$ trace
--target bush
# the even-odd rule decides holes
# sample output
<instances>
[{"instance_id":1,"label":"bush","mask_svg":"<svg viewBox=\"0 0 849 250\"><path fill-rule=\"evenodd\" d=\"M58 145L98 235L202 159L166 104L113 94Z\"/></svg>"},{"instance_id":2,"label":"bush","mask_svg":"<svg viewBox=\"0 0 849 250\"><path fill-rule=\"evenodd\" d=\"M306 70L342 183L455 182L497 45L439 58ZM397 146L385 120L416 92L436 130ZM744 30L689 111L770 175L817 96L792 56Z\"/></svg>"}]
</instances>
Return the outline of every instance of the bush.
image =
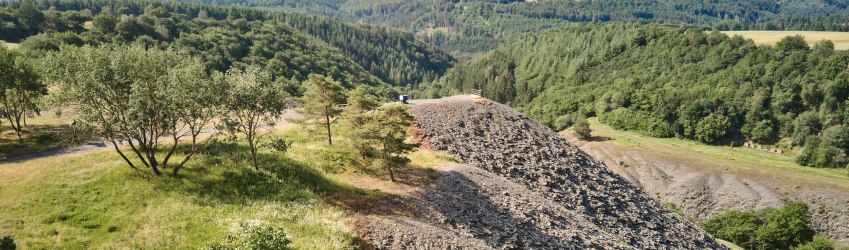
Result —
<instances>
[{"instance_id":1,"label":"bush","mask_svg":"<svg viewBox=\"0 0 849 250\"><path fill-rule=\"evenodd\" d=\"M563 115L559 117L555 120L554 126L555 130L560 131L564 130L570 127L574 124L573 116L569 114L565 115Z\"/></svg>"},{"instance_id":2,"label":"bush","mask_svg":"<svg viewBox=\"0 0 849 250\"><path fill-rule=\"evenodd\" d=\"M849 158L847 155L847 149L849 149L849 128L842 125L837 125L824 130L822 137L808 136L805 140L805 146L802 152L797 158L797 162L801 165L816 167L833 168L845 168L849 162Z\"/></svg>"},{"instance_id":3,"label":"bush","mask_svg":"<svg viewBox=\"0 0 849 250\"><path fill-rule=\"evenodd\" d=\"M230 235L225 239L208 247L209 250L228 250L241 249L248 250L258 249L269 250L287 250L291 249L288 245L291 243L282 227L269 225L251 226L242 225L242 232L235 235Z\"/></svg>"},{"instance_id":4,"label":"bush","mask_svg":"<svg viewBox=\"0 0 849 250\"><path fill-rule=\"evenodd\" d=\"M813 240L807 243L798 246L792 249L797 250L835 250L835 242L827 237L818 235L814 236Z\"/></svg>"},{"instance_id":5,"label":"bush","mask_svg":"<svg viewBox=\"0 0 849 250\"><path fill-rule=\"evenodd\" d=\"M649 136L665 138L671 137L675 134L671 124L661 119L656 118L648 114L637 112L635 112L625 108L617 108L612 111L599 116L599 120L603 123L620 130L638 131Z\"/></svg>"},{"instance_id":6,"label":"bush","mask_svg":"<svg viewBox=\"0 0 849 250\"><path fill-rule=\"evenodd\" d=\"M591 138L591 134L592 130L589 126L589 123L584 118L578 120L574 126L573 131L574 129L573 133L577 138L582 139L586 139Z\"/></svg>"},{"instance_id":7,"label":"bush","mask_svg":"<svg viewBox=\"0 0 849 250\"><path fill-rule=\"evenodd\" d=\"M270 139L272 140L268 143L268 147L275 151L282 153L286 153L291 147L293 142L287 140L283 138L277 138L273 139Z\"/></svg>"},{"instance_id":8,"label":"bush","mask_svg":"<svg viewBox=\"0 0 849 250\"><path fill-rule=\"evenodd\" d=\"M730 123L729 119L725 116L720 114L712 113L697 123L696 132L696 139L702 142L707 143L715 143L724 137L728 132L730 128Z\"/></svg>"},{"instance_id":9,"label":"bush","mask_svg":"<svg viewBox=\"0 0 849 250\"><path fill-rule=\"evenodd\" d=\"M16 245L12 236L7 235L0 238L0 250L14 250L16 249Z\"/></svg>"},{"instance_id":10,"label":"bush","mask_svg":"<svg viewBox=\"0 0 849 250\"><path fill-rule=\"evenodd\" d=\"M779 209L770 209L759 211L729 211L702 222L703 229L715 237L730 241L747 249L788 249L813 240L814 232L810 225L810 216L808 212L808 206L802 202L792 202Z\"/></svg>"}]
</instances>

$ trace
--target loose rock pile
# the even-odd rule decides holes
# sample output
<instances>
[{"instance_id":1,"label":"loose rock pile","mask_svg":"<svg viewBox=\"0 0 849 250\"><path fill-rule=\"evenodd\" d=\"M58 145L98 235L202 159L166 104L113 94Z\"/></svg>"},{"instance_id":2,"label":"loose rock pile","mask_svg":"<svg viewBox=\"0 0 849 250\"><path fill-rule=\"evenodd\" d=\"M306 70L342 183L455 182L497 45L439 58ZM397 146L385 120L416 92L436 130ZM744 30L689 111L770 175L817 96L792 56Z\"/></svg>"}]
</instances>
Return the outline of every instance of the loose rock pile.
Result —
<instances>
[{"instance_id":1,"label":"loose rock pile","mask_svg":"<svg viewBox=\"0 0 849 250\"><path fill-rule=\"evenodd\" d=\"M549 129L534 122L522 114L506 106L495 103L478 104L470 101L454 101L443 103L425 103L413 105L412 111L427 139L436 149L448 152L462 162L490 172L518 185L498 193L472 191L482 196L476 198L462 193L472 189L459 183L450 183L453 178L442 181L444 185L457 188L452 196L458 196L463 198L439 196L446 194L432 190L422 195L420 204L428 204L428 200L441 203L428 206L444 210L431 216L438 222L459 230L469 237L481 239L494 248L535 248L552 249L575 248L698 249L726 249L721 244L689 222L668 210L641 190L607 169L603 164L589 156ZM538 197L522 202L498 199L516 194L525 197ZM491 204L481 205L476 199L490 200ZM492 218L474 218L482 214L491 214Z\"/></svg>"}]
</instances>

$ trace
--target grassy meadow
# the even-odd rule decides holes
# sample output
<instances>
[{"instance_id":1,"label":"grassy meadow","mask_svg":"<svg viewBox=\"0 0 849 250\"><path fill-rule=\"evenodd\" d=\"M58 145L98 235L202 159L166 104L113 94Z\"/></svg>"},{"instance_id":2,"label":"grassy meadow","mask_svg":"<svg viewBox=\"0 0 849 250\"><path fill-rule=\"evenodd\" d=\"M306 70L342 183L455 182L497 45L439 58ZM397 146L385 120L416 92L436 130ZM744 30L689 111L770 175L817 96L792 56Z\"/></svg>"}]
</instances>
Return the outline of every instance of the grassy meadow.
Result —
<instances>
[{"instance_id":1,"label":"grassy meadow","mask_svg":"<svg viewBox=\"0 0 849 250\"><path fill-rule=\"evenodd\" d=\"M833 32L811 31L725 31L721 32L731 36L736 35L740 35L748 39L752 39L756 44L763 45L773 45L786 36L802 35L809 44L813 45L813 44L822 40L831 40L835 45L835 49L840 50L845 50L849 49L849 32Z\"/></svg>"},{"instance_id":2,"label":"grassy meadow","mask_svg":"<svg viewBox=\"0 0 849 250\"><path fill-rule=\"evenodd\" d=\"M11 49L15 49L19 48L19 43L13 43L7 42L0 40L0 44L1 44Z\"/></svg>"},{"instance_id":3,"label":"grassy meadow","mask_svg":"<svg viewBox=\"0 0 849 250\"><path fill-rule=\"evenodd\" d=\"M132 170L112 150L98 150L29 160L22 162L0 164L0 235L12 234L21 249L198 249L223 241L230 235L236 235L248 225L272 225L282 227L296 249L353 249L360 243L345 221L352 213L347 202L384 198L384 191L407 185L389 182L385 173L374 169L368 174L361 170L369 167L353 167L352 153L340 146L328 147L321 138L306 135L301 127L289 127L273 133L270 137L285 138L294 144L287 154L264 149L260 156L261 171L253 171L246 146L241 141L214 140L199 151L181 172L179 178L154 176L150 170ZM441 163L453 161L450 157L434 152L418 151L410 154L412 161L407 180L421 173L422 179L428 179L433 167Z\"/></svg>"}]
</instances>

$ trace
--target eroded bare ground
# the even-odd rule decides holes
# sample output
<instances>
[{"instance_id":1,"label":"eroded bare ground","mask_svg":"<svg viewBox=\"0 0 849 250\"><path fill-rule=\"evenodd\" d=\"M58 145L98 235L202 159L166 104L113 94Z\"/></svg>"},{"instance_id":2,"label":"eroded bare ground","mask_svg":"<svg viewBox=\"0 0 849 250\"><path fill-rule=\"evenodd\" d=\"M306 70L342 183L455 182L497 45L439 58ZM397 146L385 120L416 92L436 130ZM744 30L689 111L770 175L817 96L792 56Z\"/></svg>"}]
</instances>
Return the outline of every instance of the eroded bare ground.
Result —
<instances>
[{"instance_id":1,"label":"eroded bare ground","mask_svg":"<svg viewBox=\"0 0 849 250\"><path fill-rule=\"evenodd\" d=\"M812 217L812 223L816 231L844 242L849 242L849 189L843 181L837 181L815 176L811 177L785 170L760 167L712 157L650 140L640 140L640 136L635 138L641 146L617 143L613 140L601 140L581 141L570 137L571 141L593 157L604 162L610 169L642 188L661 202L674 204L687 216L695 220L703 220L729 209L748 210L783 206L787 201L802 200L810 205ZM612 133L608 128L602 126L595 131L597 138L605 138L606 133Z\"/></svg>"},{"instance_id":2,"label":"eroded bare ground","mask_svg":"<svg viewBox=\"0 0 849 250\"><path fill-rule=\"evenodd\" d=\"M367 201L369 206L349 205L360 214L351 219L358 233L373 246L380 249L621 249L721 249L725 248L694 225L663 206L630 182L615 174L556 134L506 106L463 98L454 98L443 101L416 102L411 108L431 147L451 154L462 163L442 166L436 181L419 185L410 192L397 192Z\"/></svg>"}]
</instances>

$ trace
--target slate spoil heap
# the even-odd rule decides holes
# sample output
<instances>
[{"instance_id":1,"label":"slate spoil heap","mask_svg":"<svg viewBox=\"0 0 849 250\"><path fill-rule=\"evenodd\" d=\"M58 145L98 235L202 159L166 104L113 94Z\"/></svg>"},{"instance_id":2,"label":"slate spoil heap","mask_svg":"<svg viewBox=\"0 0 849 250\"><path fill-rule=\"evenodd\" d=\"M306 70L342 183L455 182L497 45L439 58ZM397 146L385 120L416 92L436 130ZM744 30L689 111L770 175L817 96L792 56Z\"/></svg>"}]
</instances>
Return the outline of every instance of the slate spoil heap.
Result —
<instances>
[{"instance_id":1,"label":"slate spoil heap","mask_svg":"<svg viewBox=\"0 0 849 250\"><path fill-rule=\"evenodd\" d=\"M486 171L477 171L463 168L443 174L437 186L423 191L417 202L419 208L427 207L438 212L420 212L426 223L458 230L460 234L483 241L492 248L533 248L537 249L590 248L623 249L727 249L714 239L688 221L665 208L640 189L607 169L602 163L592 158L552 131L505 105L490 102L450 101L415 104L410 108L429 143L437 150L448 152L461 162ZM463 192L470 183L479 190L467 195ZM491 203L485 206L476 206L475 197ZM520 223L513 228L495 220ZM497 227L511 235L500 234ZM534 230L512 230L530 228ZM382 247L393 248L391 244ZM467 217L474 219L458 220Z\"/></svg>"}]
</instances>

